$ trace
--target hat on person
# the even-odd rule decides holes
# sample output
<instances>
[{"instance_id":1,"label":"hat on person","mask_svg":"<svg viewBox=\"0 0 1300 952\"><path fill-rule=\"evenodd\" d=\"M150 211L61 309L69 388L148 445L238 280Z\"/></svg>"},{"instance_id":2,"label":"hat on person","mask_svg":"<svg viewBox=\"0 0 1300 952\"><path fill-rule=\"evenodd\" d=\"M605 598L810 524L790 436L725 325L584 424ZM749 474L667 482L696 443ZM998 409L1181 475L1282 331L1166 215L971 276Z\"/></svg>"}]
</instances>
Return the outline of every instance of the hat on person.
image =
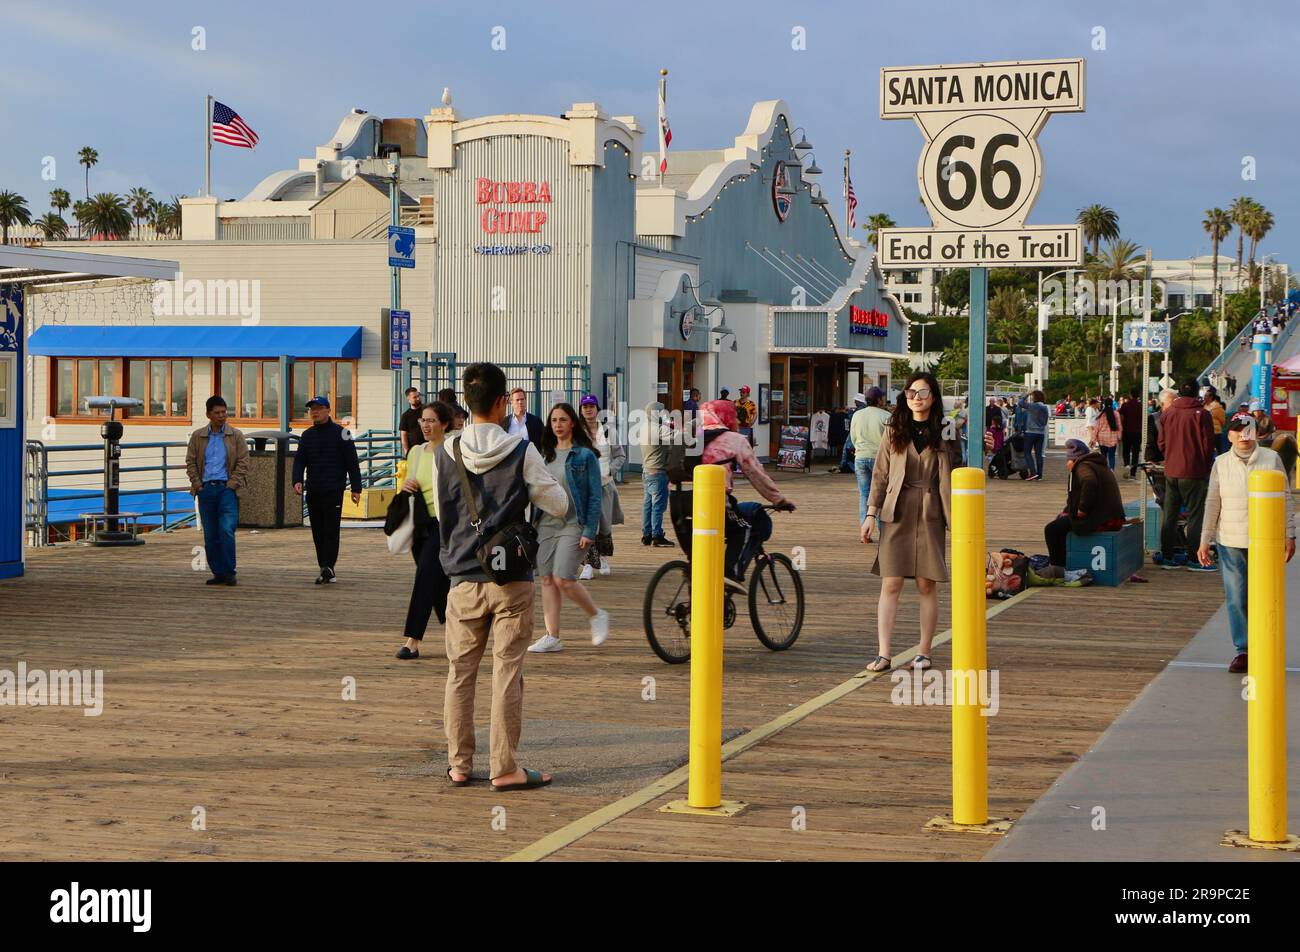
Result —
<instances>
[{"instance_id":1,"label":"hat on person","mask_svg":"<svg viewBox=\"0 0 1300 952\"><path fill-rule=\"evenodd\" d=\"M1260 411L1262 408L1259 400L1255 399L1256 400L1251 400L1248 406L1248 411L1253 412Z\"/></svg>"},{"instance_id":2,"label":"hat on person","mask_svg":"<svg viewBox=\"0 0 1300 952\"><path fill-rule=\"evenodd\" d=\"M1088 455L1089 451L1087 444L1080 440L1076 439L1068 439L1065 445L1065 451L1067 460L1078 460Z\"/></svg>"},{"instance_id":3,"label":"hat on person","mask_svg":"<svg viewBox=\"0 0 1300 952\"><path fill-rule=\"evenodd\" d=\"M580 407L590 405L599 407L599 402L596 396L592 394L587 394L581 398L579 405Z\"/></svg>"},{"instance_id":4,"label":"hat on person","mask_svg":"<svg viewBox=\"0 0 1300 952\"><path fill-rule=\"evenodd\" d=\"M330 402L327 396L321 395L315 395L306 403L306 407L310 408L314 406L320 406L326 408L330 408Z\"/></svg>"},{"instance_id":5,"label":"hat on person","mask_svg":"<svg viewBox=\"0 0 1300 952\"><path fill-rule=\"evenodd\" d=\"M1256 440L1257 428L1257 422L1253 416L1248 413L1237 413L1227 423L1227 430L1239 432L1242 438L1248 440Z\"/></svg>"},{"instance_id":6,"label":"hat on person","mask_svg":"<svg viewBox=\"0 0 1300 952\"><path fill-rule=\"evenodd\" d=\"M853 399L855 403L865 406L867 402L867 399L864 393L859 392L854 395Z\"/></svg>"},{"instance_id":7,"label":"hat on person","mask_svg":"<svg viewBox=\"0 0 1300 952\"><path fill-rule=\"evenodd\" d=\"M863 402L868 404L876 400L883 399L886 397L886 392L877 386L871 386L860 398ZM859 400L859 397L854 398Z\"/></svg>"},{"instance_id":8,"label":"hat on person","mask_svg":"<svg viewBox=\"0 0 1300 952\"><path fill-rule=\"evenodd\" d=\"M739 393L745 394L749 393L752 389L747 385L742 385L739 389Z\"/></svg>"}]
</instances>

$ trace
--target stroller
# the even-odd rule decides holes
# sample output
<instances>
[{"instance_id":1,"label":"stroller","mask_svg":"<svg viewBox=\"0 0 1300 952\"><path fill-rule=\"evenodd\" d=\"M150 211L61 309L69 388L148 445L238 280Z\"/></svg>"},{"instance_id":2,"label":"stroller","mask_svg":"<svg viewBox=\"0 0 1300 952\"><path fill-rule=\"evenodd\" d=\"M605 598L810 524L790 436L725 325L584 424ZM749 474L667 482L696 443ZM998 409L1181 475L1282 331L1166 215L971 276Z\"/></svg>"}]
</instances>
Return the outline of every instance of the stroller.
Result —
<instances>
[{"instance_id":1,"label":"stroller","mask_svg":"<svg viewBox=\"0 0 1300 952\"><path fill-rule=\"evenodd\" d=\"M1163 463L1145 462L1138 465L1143 470L1157 505L1163 513L1165 499L1166 485ZM1187 512L1185 508L1180 508L1177 521L1175 536L1175 549L1186 554L1184 558L1188 560L1194 557L1194 550L1188 547L1186 534ZM1160 563L1162 553L1157 550L1153 560Z\"/></svg>"},{"instance_id":2,"label":"stroller","mask_svg":"<svg viewBox=\"0 0 1300 952\"><path fill-rule=\"evenodd\" d=\"M990 478L1008 479L1013 473L1018 473L1021 479L1027 479L1030 473L1025 454L1025 443L1023 434L1015 433L1004 442L1002 447L990 456L987 471Z\"/></svg>"}]
</instances>

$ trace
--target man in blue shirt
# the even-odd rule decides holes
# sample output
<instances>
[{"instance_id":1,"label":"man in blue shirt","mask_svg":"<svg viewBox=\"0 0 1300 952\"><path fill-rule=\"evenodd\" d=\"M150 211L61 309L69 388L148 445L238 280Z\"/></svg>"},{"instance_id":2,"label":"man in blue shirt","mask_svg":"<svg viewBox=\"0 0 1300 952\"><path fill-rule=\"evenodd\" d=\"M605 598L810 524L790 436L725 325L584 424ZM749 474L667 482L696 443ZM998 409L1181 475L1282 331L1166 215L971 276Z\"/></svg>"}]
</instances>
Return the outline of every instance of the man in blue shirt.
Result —
<instances>
[{"instance_id":1,"label":"man in blue shirt","mask_svg":"<svg viewBox=\"0 0 1300 952\"><path fill-rule=\"evenodd\" d=\"M204 540L207 564L213 575L207 585L236 585L236 557L235 538L239 509L238 492L247 485L249 458L246 438L242 432L227 423L227 402L215 394L206 401L206 411L209 424L194 431L190 437L186 454L186 470L191 492L197 499Z\"/></svg>"}]
</instances>

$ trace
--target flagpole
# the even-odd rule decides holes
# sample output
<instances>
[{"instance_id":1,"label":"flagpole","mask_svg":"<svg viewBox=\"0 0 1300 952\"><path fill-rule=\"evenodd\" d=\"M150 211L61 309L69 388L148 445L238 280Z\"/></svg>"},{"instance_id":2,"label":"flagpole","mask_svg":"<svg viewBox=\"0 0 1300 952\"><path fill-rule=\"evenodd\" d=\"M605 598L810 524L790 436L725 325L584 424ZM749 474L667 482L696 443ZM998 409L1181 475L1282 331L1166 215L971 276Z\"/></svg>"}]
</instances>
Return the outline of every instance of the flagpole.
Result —
<instances>
[{"instance_id":1,"label":"flagpole","mask_svg":"<svg viewBox=\"0 0 1300 952\"><path fill-rule=\"evenodd\" d=\"M844 210L845 236L846 240L851 237L849 222L849 210L848 191L850 175L850 159L851 151L845 148L844 157L843 192Z\"/></svg>"},{"instance_id":2,"label":"flagpole","mask_svg":"<svg viewBox=\"0 0 1300 952\"><path fill-rule=\"evenodd\" d=\"M666 77L668 73L667 69L661 68L660 72L659 87L659 97L661 105L660 109L661 113L659 120L660 127L659 132L661 150L661 154L664 148L663 118L666 113ZM658 181L658 186L662 188L663 163L661 155L661 160L659 164Z\"/></svg>"},{"instance_id":3,"label":"flagpole","mask_svg":"<svg viewBox=\"0 0 1300 952\"><path fill-rule=\"evenodd\" d=\"M212 108L212 96L208 94L205 98L205 118L204 122L205 156L204 196L211 196L211 130Z\"/></svg>"}]
</instances>

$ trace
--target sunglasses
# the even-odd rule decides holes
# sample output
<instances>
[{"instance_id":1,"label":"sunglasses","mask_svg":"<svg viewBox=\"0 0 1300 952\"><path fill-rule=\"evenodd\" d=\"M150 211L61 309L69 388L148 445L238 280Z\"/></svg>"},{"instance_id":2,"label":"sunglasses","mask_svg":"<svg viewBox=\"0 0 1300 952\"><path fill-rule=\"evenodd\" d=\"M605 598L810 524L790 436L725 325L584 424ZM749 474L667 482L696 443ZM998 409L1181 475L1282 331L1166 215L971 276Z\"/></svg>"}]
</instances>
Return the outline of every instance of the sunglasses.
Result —
<instances>
[{"instance_id":1,"label":"sunglasses","mask_svg":"<svg viewBox=\"0 0 1300 952\"><path fill-rule=\"evenodd\" d=\"M931 395L931 391L928 389L912 390L910 389L905 391L906 398L910 400L923 400L928 399Z\"/></svg>"}]
</instances>

